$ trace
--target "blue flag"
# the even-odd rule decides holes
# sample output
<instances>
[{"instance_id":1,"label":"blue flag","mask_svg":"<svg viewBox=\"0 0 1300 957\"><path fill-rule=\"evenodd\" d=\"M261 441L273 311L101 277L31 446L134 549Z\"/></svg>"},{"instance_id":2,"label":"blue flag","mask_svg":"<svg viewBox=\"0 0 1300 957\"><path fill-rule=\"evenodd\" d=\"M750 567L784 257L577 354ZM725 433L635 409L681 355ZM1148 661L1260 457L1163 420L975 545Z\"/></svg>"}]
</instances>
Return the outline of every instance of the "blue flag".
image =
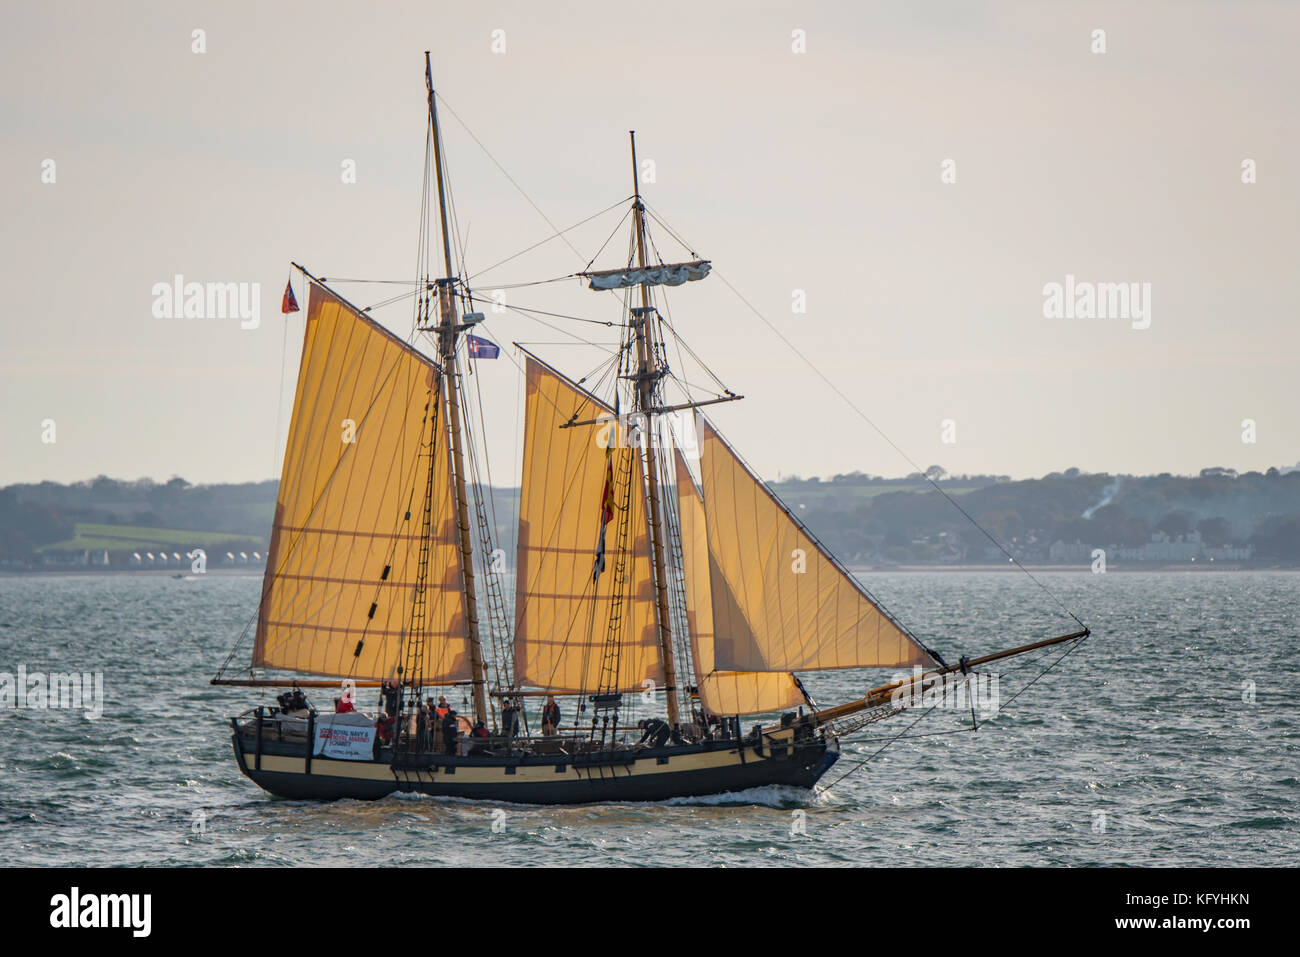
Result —
<instances>
[{"instance_id":1,"label":"blue flag","mask_svg":"<svg viewBox=\"0 0 1300 957\"><path fill-rule=\"evenodd\" d=\"M499 355L499 347L490 341L467 333L468 351L469 357L484 359L496 359Z\"/></svg>"}]
</instances>

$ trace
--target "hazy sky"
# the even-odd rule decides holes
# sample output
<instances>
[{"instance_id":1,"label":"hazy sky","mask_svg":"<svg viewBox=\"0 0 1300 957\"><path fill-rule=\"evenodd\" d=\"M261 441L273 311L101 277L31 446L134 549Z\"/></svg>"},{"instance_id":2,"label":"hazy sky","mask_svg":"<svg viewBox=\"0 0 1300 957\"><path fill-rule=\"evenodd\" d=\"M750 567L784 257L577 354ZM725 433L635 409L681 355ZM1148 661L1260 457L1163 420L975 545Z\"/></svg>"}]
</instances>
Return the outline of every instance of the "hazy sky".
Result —
<instances>
[{"instance_id":1,"label":"hazy sky","mask_svg":"<svg viewBox=\"0 0 1300 957\"><path fill-rule=\"evenodd\" d=\"M10 4L0 45L0 211L4 285L0 483L112 476L238 482L276 475L293 377L303 334L301 312L285 328L278 307L291 258L326 276L410 279L415 265L425 124L423 50L432 49L439 93L554 224L568 226L629 196L628 129L656 170L645 198L720 274L668 293L672 321L743 401L717 410L713 418L763 476L911 470L725 286L723 276L921 466L1028 476L1058 469L1189 473L1214 464L1250 470L1300 461L1300 133L1300 8L1261 3L447 3ZM449 112L443 115L453 189L471 275L548 236L552 231ZM179 274L187 281L260 283L260 326L244 330L237 319L155 319L153 286ZM517 482L519 376L504 354L479 366L495 481ZM1044 285L1081 282L1150 284L1146 319L1045 318ZM477 289L562 276L584 266L617 223L616 211L570 236L580 255L557 241L477 278ZM609 342L611 330L557 320L558 331L509 312L489 317L486 334L504 345L521 340L577 376L595 363L566 333ZM616 303L571 282L508 292L508 303L613 320ZM392 287L339 285L359 305L381 301ZM405 303L375 312L395 332L411 330ZM621 230L598 265L615 266L627 247ZM807 313L792 312L794 290L806 291ZM205 30L206 53L192 52L194 29ZM1256 183L1243 184L1243 160L1254 160ZM1255 422L1256 442L1242 442L1243 419ZM343 183L344 161L355 161L356 183ZM955 422L955 443L943 442L942 421ZM679 250L657 232L666 257Z\"/></svg>"}]
</instances>

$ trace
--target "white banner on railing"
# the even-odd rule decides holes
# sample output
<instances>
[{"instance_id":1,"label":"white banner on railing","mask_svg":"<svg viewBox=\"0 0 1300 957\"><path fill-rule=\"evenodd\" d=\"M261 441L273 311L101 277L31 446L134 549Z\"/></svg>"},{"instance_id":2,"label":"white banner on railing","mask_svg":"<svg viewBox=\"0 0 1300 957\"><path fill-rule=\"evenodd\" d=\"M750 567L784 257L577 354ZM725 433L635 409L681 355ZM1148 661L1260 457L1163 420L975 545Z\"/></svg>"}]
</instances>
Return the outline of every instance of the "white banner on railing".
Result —
<instances>
[{"instance_id":1,"label":"white banner on railing","mask_svg":"<svg viewBox=\"0 0 1300 957\"><path fill-rule=\"evenodd\" d=\"M372 760L376 729L370 719L341 715L331 716L319 715L315 729L314 754L326 757L347 760Z\"/></svg>"}]
</instances>

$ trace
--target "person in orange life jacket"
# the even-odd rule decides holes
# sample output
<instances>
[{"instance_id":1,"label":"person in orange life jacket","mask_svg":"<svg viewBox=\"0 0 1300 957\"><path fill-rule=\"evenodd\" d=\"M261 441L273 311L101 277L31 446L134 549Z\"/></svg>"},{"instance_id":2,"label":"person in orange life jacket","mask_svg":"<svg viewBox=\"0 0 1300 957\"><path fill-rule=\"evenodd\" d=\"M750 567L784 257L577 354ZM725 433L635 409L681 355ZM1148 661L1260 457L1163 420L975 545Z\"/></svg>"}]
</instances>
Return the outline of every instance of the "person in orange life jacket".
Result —
<instances>
[{"instance_id":1,"label":"person in orange life jacket","mask_svg":"<svg viewBox=\"0 0 1300 957\"><path fill-rule=\"evenodd\" d=\"M450 709L445 696L439 696L437 707L434 710L435 714L440 720L445 719Z\"/></svg>"},{"instance_id":2,"label":"person in orange life jacket","mask_svg":"<svg viewBox=\"0 0 1300 957\"><path fill-rule=\"evenodd\" d=\"M442 725L443 715L440 715L432 697L426 698L425 713L430 741L429 746L432 751L438 752L442 750Z\"/></svg>"},{"instance_id":3,"label":"person in orange life jacket","mask_svg":"<svg viewBox=\"0 0 1300 957\"><path fill-rule=\"evenodd\" d=\"M561 713L558 705L555 701L553 695L548 695L546 704L542 712L542 733L547 736L556 734L561 717Z\"/></svg>"}]
</instances>

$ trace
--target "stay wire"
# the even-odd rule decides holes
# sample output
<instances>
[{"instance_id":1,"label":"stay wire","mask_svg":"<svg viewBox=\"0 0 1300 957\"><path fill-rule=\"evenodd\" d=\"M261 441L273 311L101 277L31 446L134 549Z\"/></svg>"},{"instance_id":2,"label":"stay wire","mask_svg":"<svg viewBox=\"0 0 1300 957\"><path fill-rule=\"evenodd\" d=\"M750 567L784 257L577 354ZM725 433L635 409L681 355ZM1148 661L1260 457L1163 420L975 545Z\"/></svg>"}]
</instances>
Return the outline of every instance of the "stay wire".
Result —
<instances>
[{"instance_id":1,"label":"stay wire","mask_svg":"<svg viewBox=\"0 0 1300 957\"><path fill-rule=\"evenodd\" d=\"M956 729L943 732L934 732L918 735L907 735L908 731L926 717L938 706L938 702L934 703L914 721L870 755L858 761L853 768L846 772L829 785L825 786L822 790L829 790L863 767L898 740L903 737L915 738L976 731L975 727ZM1057 666L1082 645L1087 636L1072 640L1069 647L1050 664L1044 668L1004 703L999 705L997 710L999 715L1022 694Z\"/></svg>"},{"instance_id":2,"label":"stay wire","mask_svg":"<svg viewBox=\"0 0 1300 957\"><path fill-rule=\"evenodd\" d=\"M712 270L734 295L781 340L783 344L838 396L919 474L951 505L977 529L1022 572L1059 606L1063 612L1082 628L1088 627L1064 603L1057 595L1035 576L995 537L933 479L929 476L895 443L828 377L718 271Z\"/></svg>"},{"instance_id":3,"label":"stay wire","mask_svg":"<svg viewBox=\"0 0 1300 957\"><path fill-rule=\"evenodd\" d=\"M727 288L796 356L839 397L918 473L950 504L990 541L1011 562L1059 606L1064 613L1082 628L1087 627L1064 603L1057 595L1035 576L999 541L933 479L929 477L913 459L909 456L828 377L714 267L712 271ZM660 217L651 212L651 217L688 250L693 248Z\"/></svg>"}]
</instances>

